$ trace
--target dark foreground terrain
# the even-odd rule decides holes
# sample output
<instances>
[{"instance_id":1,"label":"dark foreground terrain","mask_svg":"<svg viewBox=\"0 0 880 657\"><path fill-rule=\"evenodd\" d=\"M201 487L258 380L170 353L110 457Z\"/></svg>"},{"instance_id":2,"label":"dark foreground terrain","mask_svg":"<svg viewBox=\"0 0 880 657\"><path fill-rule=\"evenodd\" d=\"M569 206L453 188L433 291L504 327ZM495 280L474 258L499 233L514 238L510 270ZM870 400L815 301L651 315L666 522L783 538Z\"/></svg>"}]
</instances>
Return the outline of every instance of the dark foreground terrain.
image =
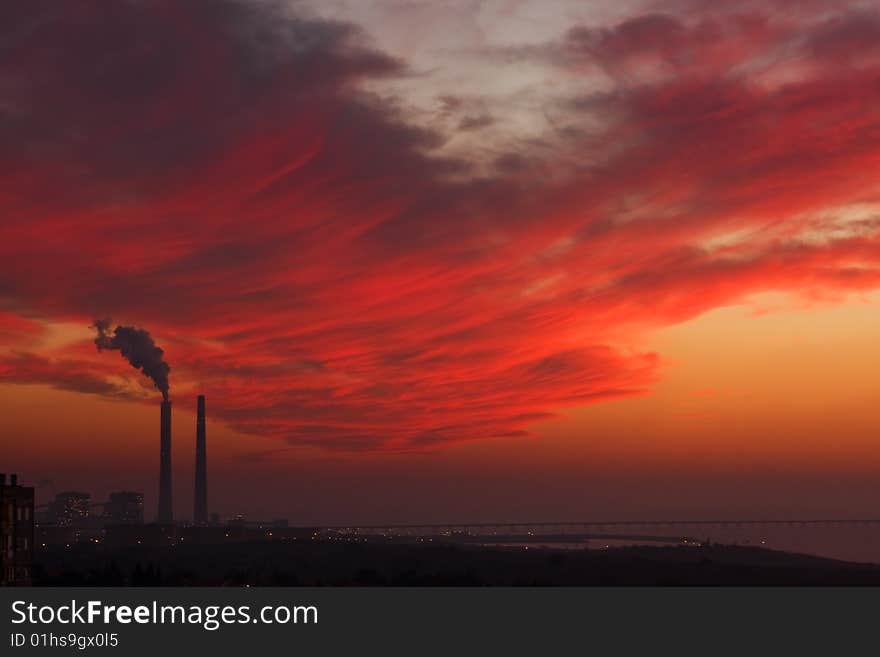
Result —
<instances>
[{"instance_id":1,"label":"dark foreground terrain","mask_svg":"<svg viewBox=\"0 0 880 657\"><path fill-rule=\"evenodd\" d=\"M34 584L46 586L86 585L183 586L394 586L623 585L880 585L880 566L852 563L750 547L732 546L621 547L604 550L552 550L513 548L489 548L446 545L379 544L324 541L261 542L203 546L192 545L163 548L122 548L113 550L91 545L44 549L38 553Z\"/></svg>"}]
</instances>

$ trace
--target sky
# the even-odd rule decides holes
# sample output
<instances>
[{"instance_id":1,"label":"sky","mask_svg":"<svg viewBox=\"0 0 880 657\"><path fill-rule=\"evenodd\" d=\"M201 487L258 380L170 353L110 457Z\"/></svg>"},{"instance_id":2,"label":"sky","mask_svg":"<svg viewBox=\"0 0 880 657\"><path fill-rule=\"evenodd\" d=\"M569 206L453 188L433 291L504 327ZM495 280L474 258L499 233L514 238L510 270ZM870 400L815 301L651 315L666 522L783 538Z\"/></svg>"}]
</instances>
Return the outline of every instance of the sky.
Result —
<instances>
[{"instance_id":1,"label":"sky","mask_svg":"<svg viewBox=\"0 0 880 657\"><path fill-rule=\"evenodd\" d=\"M175 511L180 518L191 514L195 395L208 396L210 510L313 522L380 522L649 517L873 515L879 493L875 376L880 360L875 332L880 316L880 10L870 2L539 1L330 0L319 2L221 0L58 3L38 0L0 6L0 404L4 468L37 485L39 498L61 489L144 490L148 516L155 507L159 390L116 351L96 348L95 321L144 329L164 352L174 410Z\"/></svg>"}]
</instances>

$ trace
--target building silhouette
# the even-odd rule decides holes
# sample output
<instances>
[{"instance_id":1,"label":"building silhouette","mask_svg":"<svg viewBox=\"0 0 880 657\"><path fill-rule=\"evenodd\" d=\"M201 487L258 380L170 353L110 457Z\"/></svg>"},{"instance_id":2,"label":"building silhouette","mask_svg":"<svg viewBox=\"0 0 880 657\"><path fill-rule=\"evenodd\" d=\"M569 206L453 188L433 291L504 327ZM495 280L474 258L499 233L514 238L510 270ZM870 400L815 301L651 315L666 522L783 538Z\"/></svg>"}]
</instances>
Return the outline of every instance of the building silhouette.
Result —
<instances>
[{"instance_id":1,"label":"building silhouette","mask_svg":"<svg viewBox=\"0 0 880 657\"><path fill-rule=\"evenodd\" d=\"M49 523L62 527L79 526L85 523L90 516L91 496L88 492L74 491L65 491L56 494L55 498L48 506L48 519Z\"/></svg>"},{"instance_id":2,"label":"building silhouette","mask_svg":"<svg viewBox=\"0 0 880 657\"><path fill-rule=\"evenodd\" d=\"M0 586L26 586L31 585L34 543L34 487L18 486L17 475L12 474L7 485L6 474L0 474Z\"/></svg>"},{"instance_id":3,"label":"building silhouette","mask_svg":"<svg viewBox=\"0 0 880 657\"><path fill-rule=\"evenodd\" d=\"M104 505L103 518L106 524L125 525L142 525L144 521L144 507L143 494L130 491L111 492L108 500Z\"/></svg>"}]
</instances>

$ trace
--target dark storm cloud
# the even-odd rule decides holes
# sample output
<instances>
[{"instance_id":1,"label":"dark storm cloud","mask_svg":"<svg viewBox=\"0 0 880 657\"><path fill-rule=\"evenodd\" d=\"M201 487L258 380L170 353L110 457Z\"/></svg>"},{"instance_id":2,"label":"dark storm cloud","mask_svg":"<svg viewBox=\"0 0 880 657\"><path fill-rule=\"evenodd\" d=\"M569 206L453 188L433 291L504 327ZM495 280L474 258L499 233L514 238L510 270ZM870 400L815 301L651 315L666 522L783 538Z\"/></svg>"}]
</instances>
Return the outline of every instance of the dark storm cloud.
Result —
<instances>
[{"instance_id":1,"label":"dark storm cloud","mask_svg":"<svg viewBox=\"0 0 880 657\"><path fill-rule=\"evenodd\" d=\"M359 28L349 24L301 18L279 4L197 0L183 4L161 0L132 3L60 3L33 1L0 7L0 24L7 26L0 40L0 141L17 159L16 170L24 176L12 192L8 225L27 224L40 185L30 171L51 172L52 195L43 195L41 205L76 212L55 230L104 244L116 262L126 252L144 263L121 277L109 262L85 262L63 242L42 244L11 254L3 292L20 306L33 305L56 312L139 312L129 290L135 284L153 299L158 316L174 313L211 315L209 289L220 285L233 295L238 285L225 285L223 271L238 284L263 275L267 268L287 269L298 252L306 260L314 254L305 245L345 231L328 223L282 222L312 204L297 194L346 206L340 212L365 212L395 194L416 198L459 165L424 154L443 142L439 135L407 125L393 107L354 89L360 79L403 74L406 65L365 46ZM34 256L37 251L52 258L78 285L61 299L39 284ZM169 284L170 278L213 268L220 277L185 286ZM240 197L212 208L205 199L232 188ZM273 292L251 286L247 295L251 299ZM145 201L165 207L142 212ZM258 234L247 228L261 223Z\"/></svg>"},{"instance_id":2,"label":"dark storm cloud","mask_svg":"<svg viewBox=\"0 0 880 657\"><path fill-rule=\"evenodd\" d=\"M5 111L0 126L0 139L27 162L56 158L80 165L73 169L64 166L59 173L89 184L153 184L156 180L155 172L164 170L163 182L210 158L219 156L227 145L256 121L282 121L291 103L322 102L322 96L336 94L341 85L360 77L399 73L401 65L393 59L358 46L358 30L351 25L303 19L283 13L280 5L222 0L195 0L183 4L166 0L109 3L91 2L60 3L39 1L4 4L0 11L0 23L7 26L1 42L3 81L0 96Z\"/></svg>"}]
</instances>

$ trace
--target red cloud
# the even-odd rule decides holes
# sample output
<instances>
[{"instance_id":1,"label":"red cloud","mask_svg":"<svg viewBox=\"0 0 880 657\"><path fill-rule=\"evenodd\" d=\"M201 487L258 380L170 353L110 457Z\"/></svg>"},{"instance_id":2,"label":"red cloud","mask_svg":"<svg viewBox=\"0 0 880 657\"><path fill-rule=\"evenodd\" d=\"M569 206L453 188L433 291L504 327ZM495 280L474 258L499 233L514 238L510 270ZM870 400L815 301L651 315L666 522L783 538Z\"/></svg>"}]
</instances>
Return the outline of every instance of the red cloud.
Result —
<instances>
[{"instance_id":1,"label":"red cloud","mask_svg":"<svg viewBox=\"0 0 880 657\"><path fill-rule=\"evenodd\" d=\"M644 390L656 377L657 356L630 351L639 328L681 321L754 292L872 289L880 283L876 219L853 219L846 207L876 203L880 146L880 63L848 56L845 34L880 36L877 15L740 15L636 17L611 30L572 29L560 65L601 66L612 75L613 91L573 94L567 119L574 128L587 116L605 126L600 133L572 130L586 166L527 153L492 179L476 178L467 164L433 154L442 137L414 126L404 111L359 90L360 79L405 73L405 64L365 48L355 27L276 15L262 5L207 2L101 5L34 2L0 9L0 25L29 25L4 35L0 95L0 195L6 208L0 229L0 296L5 308L2 336L17 336L22 315L87 322L104 315L148 327L168 354L174 385L209 391L217 414L242 431L342 449L418 449L447 442L517 434L558 409ZM119 394L99 372L118 372L118 363L83 354L69 362L65 353L2 356L4 381L43 382L100 394Z\"/></svg>"}]
</instances>

